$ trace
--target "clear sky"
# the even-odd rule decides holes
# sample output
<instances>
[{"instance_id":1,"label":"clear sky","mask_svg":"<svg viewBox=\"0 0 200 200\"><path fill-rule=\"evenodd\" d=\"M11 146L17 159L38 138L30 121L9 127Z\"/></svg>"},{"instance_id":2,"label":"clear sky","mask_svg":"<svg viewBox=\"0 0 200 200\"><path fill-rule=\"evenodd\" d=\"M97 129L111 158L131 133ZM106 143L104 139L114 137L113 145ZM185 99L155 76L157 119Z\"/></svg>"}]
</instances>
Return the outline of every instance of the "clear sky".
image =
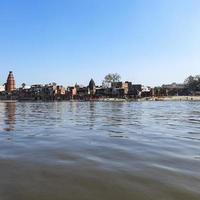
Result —
<instances>
[{"instance_id":1,"label":"clear sky","mask_svg":"<svg viewBox=\"0 0 200 200\"><path fill-rule=\"evenodd\" d=\"M122 79L151 86L174 82L182 82L189 75L200 74L200 0L0 0L0 83L3 84L6 80L8 71L13 70L18 86L24 82L28 85L35 83L44 83L55 82L59 84L68 85L73 85L77 82L81 84L88 84L90 78L94 78L97 84L100 84L106 74L117 72L122 75Z\"/></svg>"}]
</instances>

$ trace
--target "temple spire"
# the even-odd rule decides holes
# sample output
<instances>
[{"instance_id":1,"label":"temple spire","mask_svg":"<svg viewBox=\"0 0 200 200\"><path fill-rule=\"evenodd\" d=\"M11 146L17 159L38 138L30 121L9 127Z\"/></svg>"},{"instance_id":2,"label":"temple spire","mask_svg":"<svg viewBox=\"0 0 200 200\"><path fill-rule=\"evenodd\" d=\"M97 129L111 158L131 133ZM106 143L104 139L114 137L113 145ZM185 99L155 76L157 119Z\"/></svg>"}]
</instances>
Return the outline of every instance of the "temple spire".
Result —
<instances>
[{"instance_id":1,"label":"temple spire","mask_svg":"<svg viewBox=\"0 0 200 200\"><path fill-rule=\"evenodd\" d=\"M6 86L6 90L7 92L11 92L15 90L16 90L16 85L15 80L13 74L13 73L14 72L10 71L7 79Z\"/></svg>"}]
</instances>

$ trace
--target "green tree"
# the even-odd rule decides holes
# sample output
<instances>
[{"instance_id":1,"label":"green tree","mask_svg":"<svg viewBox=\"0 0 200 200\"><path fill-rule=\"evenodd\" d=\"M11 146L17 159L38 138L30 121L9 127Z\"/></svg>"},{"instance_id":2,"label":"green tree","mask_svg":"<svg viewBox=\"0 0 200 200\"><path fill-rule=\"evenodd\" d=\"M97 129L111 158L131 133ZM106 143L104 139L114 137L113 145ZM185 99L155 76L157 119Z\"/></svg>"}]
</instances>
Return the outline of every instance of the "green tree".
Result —
<instances>
[{"instance_id":1,"label":"green tree","mask_svg":"<svg viewBox=\"0 0 200 200\"><path fill-rule=\"evenodd\" d=\"M200 91L200 75L195 75L197 76L189 76L184 82L185 86L189 92L191 92Z\"/></svg>"},{"instance_id":2,"label":"green tree","mask_svg":"<svg viewBox=\"0 0 200 200\"><path fill-rule=\"evenodd\" d=\"M21 85L23 89L25 88L26 84L25 83L21 83L23 84Z\"/></svg>"},{"instance_id":3,"label":"green tree","mask_svg":"<svg viewBox=\"0 0 200 200\"><path fill-rule=\"evenodd\" d=\"M119 82L121 80L121 76L117 73L109 73L109 74L105 76L103 81L102 84L104 87L110 87L111 83L115 82Z\"/></svg>"}]
</instances>

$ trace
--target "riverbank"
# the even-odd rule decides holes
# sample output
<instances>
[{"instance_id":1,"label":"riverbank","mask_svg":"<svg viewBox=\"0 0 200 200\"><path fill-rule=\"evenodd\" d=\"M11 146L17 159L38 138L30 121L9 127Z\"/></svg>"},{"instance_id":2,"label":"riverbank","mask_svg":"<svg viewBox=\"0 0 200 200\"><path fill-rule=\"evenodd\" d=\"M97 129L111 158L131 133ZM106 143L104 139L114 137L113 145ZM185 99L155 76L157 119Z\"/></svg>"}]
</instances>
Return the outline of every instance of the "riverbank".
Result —
<instances>
[{"instance_id":1,"label":"riverbank","mask_svg":"<svg viewBox=\"0 0 200 200\"><path fill-rule=\"evenodd\" d=\"M134 101L138 102L139 100L139 102L144 101L200 101L200 96L164 96L162 97L147 97L131 99L121 98L110 98L90 100L88 101L95 101L112 102L125 102Z\"/></svg>"},{"instance_id":2,"label":"riverbank","mask_svg":"<svg viewBox=\"0 0 200 200\"><path fill-rule=\"evenodd\" d=\"M200 96L167 96L165 97L157 97L153 98L153 100L158 101L200 101Z\"/></svg>"},{"instance_id":3,"label":"riverbank","mask_svg":"<svg viewBox=\"0 0 200 200\"><path fill-rule=\"evenodd\" d=\"M134 102L151 101L200 101L200 96L163 96L161 97L148 97L131 99L125 98L106 98L92 99L80 100L76 99L66 100L42 100L24 99L25 100L19 99L21 100L14 99L12 100L0 99L0 102L15 102L19 101L41 102L48 102L57 101L61 101L82 102L90 101L93 102Z\"/></svg>"}]
</instances>

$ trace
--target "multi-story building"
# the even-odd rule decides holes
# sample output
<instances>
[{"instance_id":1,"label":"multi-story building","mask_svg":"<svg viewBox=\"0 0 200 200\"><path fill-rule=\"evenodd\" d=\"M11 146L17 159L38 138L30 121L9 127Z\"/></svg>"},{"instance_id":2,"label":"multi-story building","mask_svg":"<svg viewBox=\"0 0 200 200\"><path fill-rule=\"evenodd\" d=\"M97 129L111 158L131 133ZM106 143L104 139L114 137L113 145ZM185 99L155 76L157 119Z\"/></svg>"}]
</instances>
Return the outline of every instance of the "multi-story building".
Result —
<instances>
[{"instance_id":1,"label":"multi-story building","mask_svg":"<svg viewBox=\"0 0 200 200\"><path fill-rule=\"evenodd\" d=\"M184 94L186 93L185 89L185 85L183 84L171 83L173 84L166 84L162 85L162 89L165 96L172 95L172 96L175 95L179 95Z\"/></svg>"},{"instance_id":2,"label":"multi-story building","mask_svg":"<svg viewBox=\"0 0 200 200\"><path fill-rule=\"evenodd\" d=\"M112 95L117 95L123 97L123 96L132 97L139 97L142 90L142 85L140 84L132 84L132 82L126 81L126 82L122 83L124 82L113 82L111 85L112 91Z\"/></svg>"},{"instance_id":3,"label":"multi-story building","mask_svg":"<svg viewBox=\"0 0 200 200\"><path fill-rule=\"evenodd\" d=\"M67 99L76 99L77 95L77 90L76 86L71 86L67 87L67 92L66 90L67 95Z\"/></svg>"}]
</instances>

